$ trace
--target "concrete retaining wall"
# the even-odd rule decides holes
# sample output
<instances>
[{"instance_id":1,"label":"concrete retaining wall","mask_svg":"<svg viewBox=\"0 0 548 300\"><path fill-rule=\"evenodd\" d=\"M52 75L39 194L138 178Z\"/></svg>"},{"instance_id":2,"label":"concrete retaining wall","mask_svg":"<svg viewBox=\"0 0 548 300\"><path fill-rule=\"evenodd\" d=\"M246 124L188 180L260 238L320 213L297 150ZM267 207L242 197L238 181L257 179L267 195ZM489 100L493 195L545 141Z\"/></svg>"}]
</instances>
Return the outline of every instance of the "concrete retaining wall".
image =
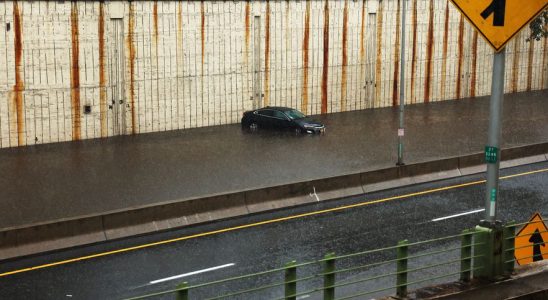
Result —
<instances>
[{"instance_id":1,"label":"concrete retaining wall","mask_svg":"<svg viewBox=\"0 0 548 300\"><path fill-rule=\"evenodd\" d=\"M174 203L169 203L75 220L63 220L50 224L29 227L0 232L0 259L4 259L86 244L143 234L211 221L309 203L351 196L413 184L484 172L483 153L420 163L385 169L290 184L199 199L183 199ZM501 168L544 161L548 161L548 143L520 147L502 150Z\"/></svg>"},{"instance_id":2,"label":"concrete retaining wall","mask_svg":"<svg viewBox=\"0 0 548 300\"><path fill-rule=\"evenodd\" d=\"M404 86L407 104L482 96L490 94L493 51L451 3L445 0L411 0L407 6L405 83L399 82L401 0L334 1L318 0L296 1L0 1L0 12L0 78L0 148L217 125L239 122L242 112L256 106L277 105L294 107L308 114L320 114L392 106L398 103L399 89ZM506 93L548 88L548 39L527 43L528 27L506 45Z\"/></svg>"}]
</instances>

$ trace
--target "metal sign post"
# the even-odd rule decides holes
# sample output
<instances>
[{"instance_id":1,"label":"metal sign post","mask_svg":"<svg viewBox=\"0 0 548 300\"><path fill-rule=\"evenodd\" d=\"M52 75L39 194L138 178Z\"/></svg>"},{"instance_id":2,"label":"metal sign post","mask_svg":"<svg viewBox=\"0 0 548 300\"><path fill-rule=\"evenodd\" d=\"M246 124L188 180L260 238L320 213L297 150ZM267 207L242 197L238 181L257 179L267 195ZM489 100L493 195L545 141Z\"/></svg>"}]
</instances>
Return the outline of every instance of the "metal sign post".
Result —
<instances>
[{"instance_id":1,"label":"metal sign post","mask_svg":"<svg viewBox=\"0 0 548 300\"><path fill-rule=\"evenodd\" d=\"M501 126L504 90L505 54L504 48L499 52L494 54L491 95L490 102L490 118L488 136L488 144L485 149L485 155L487 166L487 175L486 192L485 211L486 213L485 220L488 224L493 225L497 219L496 208L496 202L498 198L500 155Z\"/></svg>"},{"instance_id":2,"label":"metal sign post","mask_svg":"<svg viewBox=\"0 0 548 300\"><path fill-rule=\"evenodd\" d=\"M404 126L404 108L405 80L405 33L406 11L406 0L402 0L402 13L401 38L402 40L401 45L400 80L400 86L399 109L399 118L398 141L398 160L397 165L400 166L404 165L403 158L403 148Z\"/></svg>"}]
</instances>

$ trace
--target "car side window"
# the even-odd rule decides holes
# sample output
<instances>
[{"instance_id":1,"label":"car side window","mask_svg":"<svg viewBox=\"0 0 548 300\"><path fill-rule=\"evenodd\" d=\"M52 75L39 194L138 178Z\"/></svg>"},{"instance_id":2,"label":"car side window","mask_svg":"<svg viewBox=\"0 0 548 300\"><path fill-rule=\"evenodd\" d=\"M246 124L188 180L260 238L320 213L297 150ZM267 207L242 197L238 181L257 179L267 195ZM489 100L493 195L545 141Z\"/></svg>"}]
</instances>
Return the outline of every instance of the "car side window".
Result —
<instances>
[{"instance_id":1,"label":"car side window","mask_svg":"<svg viewBox=\"0 0 548 300\"><path fill-rule=\"evenodd\" d=\"M258 113L259 114L263 116L272 117L274 112L275 111L269 110L259 110Z\"/></svg>"},{"instance_id":2,"label":"car side window","mask_svg":"<svg viewBox=\"0 0 548 300\"><path fill-rule=\"evenodd\" d=\"M284 120L287 120L287 118L285 114L283 112L279 111L274 111L274 117Z\"/></svg>"}]
</instances>

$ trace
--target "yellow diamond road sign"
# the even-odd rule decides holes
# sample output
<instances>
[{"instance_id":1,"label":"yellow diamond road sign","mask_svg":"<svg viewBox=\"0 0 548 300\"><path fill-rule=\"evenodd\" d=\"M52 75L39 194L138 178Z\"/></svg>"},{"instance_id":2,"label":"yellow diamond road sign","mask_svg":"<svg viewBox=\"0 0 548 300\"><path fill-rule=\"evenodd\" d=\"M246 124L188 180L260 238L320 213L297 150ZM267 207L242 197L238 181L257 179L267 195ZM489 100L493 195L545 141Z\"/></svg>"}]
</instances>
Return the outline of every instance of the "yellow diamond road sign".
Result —
<instances>
[{"instance_id":1,"label":"yellow diamond road sign","mask_svg":"<svg viewBox=\"0 0 548 300\"><path fill-rule=\"evenodd\" d=\"M539 213L536 213L524 227L516 234L515 241L515 258L518 264L521 265L543 260L548 260L548 229Z\"/></svg>"},{"instance_id":2,"label":"yellow diamond road sign","mask_svg":"<svg viewBox=\"0 0 548 300\"><path fill-rule=\"evenodd\" d=\"M497 52L501 50L509 40L538 15L542 10L548 6L548 0L451 0L456 6Z\"/></svg>"}]
</instances>

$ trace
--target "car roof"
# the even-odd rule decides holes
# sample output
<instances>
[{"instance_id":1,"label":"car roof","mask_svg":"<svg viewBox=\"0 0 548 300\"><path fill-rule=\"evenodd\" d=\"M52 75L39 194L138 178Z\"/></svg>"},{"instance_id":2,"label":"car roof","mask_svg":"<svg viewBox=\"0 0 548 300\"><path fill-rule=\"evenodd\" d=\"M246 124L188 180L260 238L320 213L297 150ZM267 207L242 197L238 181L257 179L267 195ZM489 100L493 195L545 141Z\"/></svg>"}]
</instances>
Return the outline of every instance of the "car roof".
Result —
<instances>
[{"instance_id":1,"label":"car roof","mask_svg":"<svg viewBox=\"0 0 548 300\"><path fill-rule=\"evenodd\" d=\"M266 107L258 109L260 110L269 109L273 110L286 111L290 111L295 109L292 108L284 107L268 106Z\"/></svg>"}]
</instances>

